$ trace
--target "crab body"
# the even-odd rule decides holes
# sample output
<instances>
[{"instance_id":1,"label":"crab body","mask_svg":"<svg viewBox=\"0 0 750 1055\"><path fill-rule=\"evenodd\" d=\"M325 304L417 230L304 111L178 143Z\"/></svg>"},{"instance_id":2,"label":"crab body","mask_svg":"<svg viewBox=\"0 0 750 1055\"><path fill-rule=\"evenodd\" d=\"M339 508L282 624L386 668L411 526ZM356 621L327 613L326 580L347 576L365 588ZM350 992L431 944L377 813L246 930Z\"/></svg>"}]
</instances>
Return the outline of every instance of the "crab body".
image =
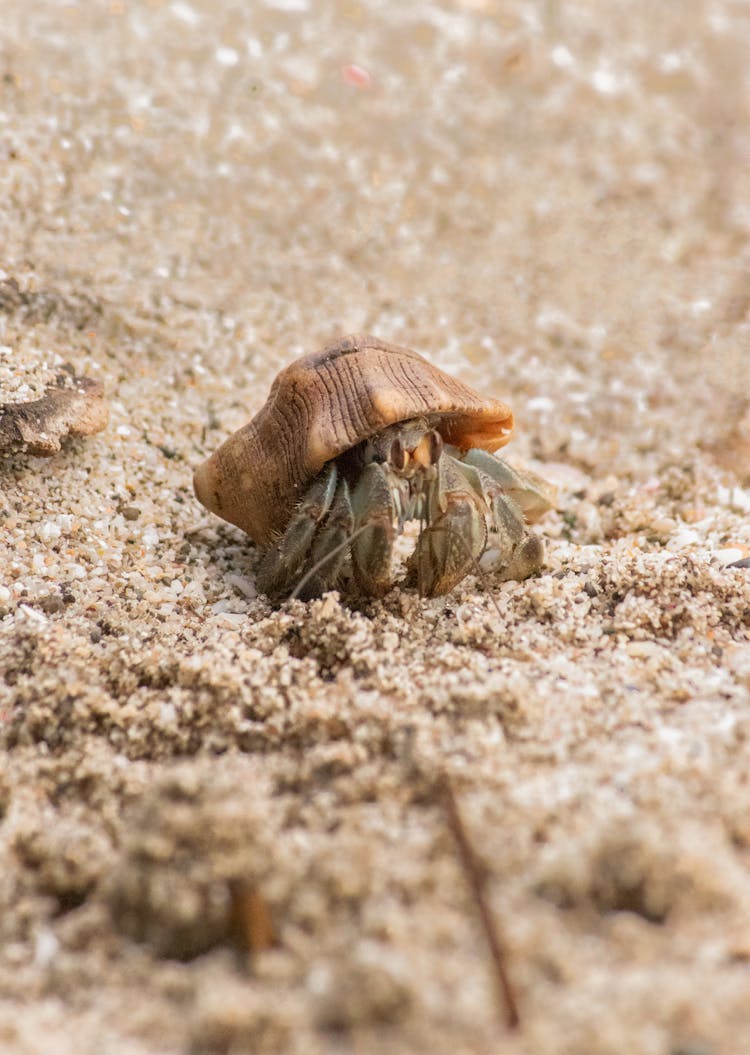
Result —
<instances>
[{"instance_id":1,"label":"crab body","mask_svg":"<svg viewBox=\"0 0 750 1055\"><path fill-rule=\"evenodd\" d=\"M514 469L491 453L509 441L514 417L506 404L483 397L411 351L358 334L296 361L278 375L266 404L250 423L232 435L194 474L195 493L207 508L244 529L265 551L257 576L260 589L272 596L315 596L336 585L349 554L357 583L365 593L380 596L392 586L393 543L408 521L420 521L421 529L407 568L407 580L428 596L449 592L487 554L506 578L524 578L541 566L541 541L527 532L526 523L551 508L551 487L534 474Z\"/></svg>"}]
</instances>

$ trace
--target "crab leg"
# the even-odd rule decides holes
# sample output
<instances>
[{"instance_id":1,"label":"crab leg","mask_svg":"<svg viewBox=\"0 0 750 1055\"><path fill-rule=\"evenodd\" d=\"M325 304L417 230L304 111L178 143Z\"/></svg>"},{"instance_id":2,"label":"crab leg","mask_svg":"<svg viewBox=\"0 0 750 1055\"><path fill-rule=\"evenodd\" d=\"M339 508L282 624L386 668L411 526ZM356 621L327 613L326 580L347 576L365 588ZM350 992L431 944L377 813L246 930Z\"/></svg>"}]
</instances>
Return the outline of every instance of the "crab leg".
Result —
<instances>
[{"instance_id":1,"label":"crab leg","mask_svg":"<svg viewBox=\"0 0 750 1055\"><path fill-rule=\"evenodd\" d=\"M484 451L473 449L458 463L463 471L478 476L481 488L490 506L493 530L492 539L485 556L493 568L504 579L523 580L538 571L543 561L543 545L540 539L526 530L525 521L537 519L552 508L554 503L554 487L532 472L515 469L505 462Z\"/></svg>"},{"instance_id":2,"label":"crab leg","mask_svg":"<svg viewBox=\"0 0 750 1055\"><path fill-rule=\"evenodd\" d=\"M534 522L555 506L556 488L537 474L528 469L524 470L515 469L505 461L483 450L471 449L461 458L461 463L475 468L485 474L501 488L503 493L519 507L527 522Z\"/></svg>"},{"instance_id":3,"label":"crab leg","mask_svg":"<svg viewBox=\"0 0 750 1055\"><path fill-rule=\"evenodd\" d=\"M481 494L450 456L444 456L438 461L436 477L428 489L426 525L421 532L409 563L410 578L415 579L421 596L430 596L447 593L467 575L483 552L487 541L486 506Z\"/></svg>"},{"instance_id":4,"label":"crab leg","mask_svg":"<svg viewBox=\"0 0 750 1055\"><path fill-rule=\"evenodd\" d=\"M257 574L257 584L259 589L270 596L280 596L291 592L302 574L317 530L331 507L337 487L338 473L335 463L329 463L315 479L303 496L277 544L265 554Z\"/></svg>"},{"instance_id":5,"label":"crab leg","mask_svg":"<svg viewBox=\"0 0 750 1055\"><path fill-rule=\"evenodd\" d=\"M506 565L499 561L494 561L494 570L502 581L512 580L521 581L537 573L543 565L544 559L544 544L538 535L531 533L527 533L513 551L511 558Z\"/></svg>"},{"instance_id":6,"label":"crab leg","mask_svg":"<svg viewBox=\"0 0 750 1055\"><path fill-rule=\"evenodd\" d=\"M348 551L348 543L353 533L354 517L349 489L346 480L339 478L334 499L327 517L316 533L311 552L303 570L303 576L294 592L300 599L305 600L318 596L335 586L340 571ZM307 581L302 581L308 576Z\"/></svg>"},{"instance_id":7,"label":"crab leg","mask_svg":"<svg viewBox=\"0 0 750 1055\"><path fill-rule=\"evenodd\" d=\"M396 531L393 521L401 514L394 500L394 490L389 472L382 464L373 462L365 466L352 493L351 502L357 530L352 539L351 552L355 576L362 590L374 596L382 596L390 589L392 582L392 549Z\"/></svg>"},{"instance_id":8,"label":"crab leg","mask_svg":"<svg viewBox=\"0 0 750 1055\"><path fill-rule=\"evenodd\" d=\"M519 507L499 487L496 481L480 470L460 460L453 459L453 464L466 478L476 493L482 497L488 508L491 537L488 541L489 548L484 551L492 553L492 566L504 566L510 563L514 551L526 533L524 517ZM482 564L488 564L485 557Z\"/></svg>"}]
</instances>

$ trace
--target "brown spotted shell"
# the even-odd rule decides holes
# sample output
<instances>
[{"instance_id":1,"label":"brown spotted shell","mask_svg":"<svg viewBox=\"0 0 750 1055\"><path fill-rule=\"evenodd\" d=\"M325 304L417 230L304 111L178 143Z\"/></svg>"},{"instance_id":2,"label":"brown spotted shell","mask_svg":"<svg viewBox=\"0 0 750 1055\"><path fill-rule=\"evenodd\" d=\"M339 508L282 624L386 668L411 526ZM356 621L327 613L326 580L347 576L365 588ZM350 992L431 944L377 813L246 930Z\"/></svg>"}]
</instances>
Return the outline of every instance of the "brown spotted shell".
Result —
<instances>
[{"instance_id":1,"label":"brown spotted shell","mask_svg":"<svg viewBox=\"0 0 750 1055\"><path fill-rule=\"evenodd\" d=\"M258 544L267 545L285 528L293 508L323 465L388 426L423 415L438 416L434 424L445 440L463 450L478 447L492 452L508 442L513 425L513 413L503 402L483 397L462 382L444 373L412 350L385 343L374 336L358 334L343 338L315 353L303 356L284 369L274 381L267 402L249 423L234 433L194 472L194 485L197 498L206 508L246 531Z\"/></svg>"}]
</instances>

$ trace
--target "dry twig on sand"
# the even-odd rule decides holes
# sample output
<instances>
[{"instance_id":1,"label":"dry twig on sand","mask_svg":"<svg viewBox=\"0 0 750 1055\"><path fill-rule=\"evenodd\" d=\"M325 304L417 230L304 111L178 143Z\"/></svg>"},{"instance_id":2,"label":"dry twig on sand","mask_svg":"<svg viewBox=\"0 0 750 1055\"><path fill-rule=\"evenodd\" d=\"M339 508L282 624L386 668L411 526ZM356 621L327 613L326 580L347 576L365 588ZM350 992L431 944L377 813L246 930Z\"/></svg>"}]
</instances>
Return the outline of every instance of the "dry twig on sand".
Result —
<instances>
[{"instance_id":1,"label":"dry twig on sand","mask_svg":"<svg viewBox=\"0 0 750 1055\"><path fill-rule=\"evenodd\" d=\"M462 867L478 910L481 923L490 951L497 985L499 1000L506 1026L511 1030L519 1029L520 1019L517 1000L508 972L506 951L500 933L497 921L490 905L486 890L486 871L471 841L460 812L451 781L446 772L439 778L439 788L442 794L449 826L456 843Z\"/></svg>"}]
</instances>

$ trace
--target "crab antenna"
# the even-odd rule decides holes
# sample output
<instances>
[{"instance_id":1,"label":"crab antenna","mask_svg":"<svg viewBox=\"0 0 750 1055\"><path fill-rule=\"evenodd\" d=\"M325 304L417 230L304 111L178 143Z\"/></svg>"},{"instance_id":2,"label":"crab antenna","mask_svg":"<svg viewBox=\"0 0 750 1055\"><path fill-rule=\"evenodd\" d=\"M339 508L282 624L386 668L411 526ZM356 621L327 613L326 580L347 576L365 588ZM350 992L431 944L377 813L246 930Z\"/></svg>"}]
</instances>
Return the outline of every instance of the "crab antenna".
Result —
<instances>
[{"instance_id":1,"label":"crab antenna","mask_svg":"<svg viewBox=\"0 0 750 1055\"><path fill-rule=\"evenodd\" d=\"M429 434L429 448L428 452L431 465L436 465L442 455L444 447L443 439L440 433L436 430L432 430Z\"/></svg>"}]
</instances>

